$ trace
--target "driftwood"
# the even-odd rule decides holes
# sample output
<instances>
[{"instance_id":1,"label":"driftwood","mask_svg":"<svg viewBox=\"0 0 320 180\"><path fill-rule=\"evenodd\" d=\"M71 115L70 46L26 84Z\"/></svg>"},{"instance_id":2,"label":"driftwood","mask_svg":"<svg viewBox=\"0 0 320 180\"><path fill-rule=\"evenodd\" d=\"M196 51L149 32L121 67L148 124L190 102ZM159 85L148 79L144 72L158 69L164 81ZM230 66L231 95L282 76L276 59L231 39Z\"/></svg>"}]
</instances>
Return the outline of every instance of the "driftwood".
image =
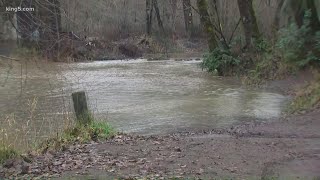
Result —
<instances>
[{"instance_id":1,"label":"driftwood","mask_svg":"<svg viewBox=\"0 0 320 180\"><path fill-rule=\"evenodd\" d=\"M22 61L22 60L14 58L8 57L9 56L0 55L0 58L2 58L16 61Z\"/></svg>"}]
</instances>

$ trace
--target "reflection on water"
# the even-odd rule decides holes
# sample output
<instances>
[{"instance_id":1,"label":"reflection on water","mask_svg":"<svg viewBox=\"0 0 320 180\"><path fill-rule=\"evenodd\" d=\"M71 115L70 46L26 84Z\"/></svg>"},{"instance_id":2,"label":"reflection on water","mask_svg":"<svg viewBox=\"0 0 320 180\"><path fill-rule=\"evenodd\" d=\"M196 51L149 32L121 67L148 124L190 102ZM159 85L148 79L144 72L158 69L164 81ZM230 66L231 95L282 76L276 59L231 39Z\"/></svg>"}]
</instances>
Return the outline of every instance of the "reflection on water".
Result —
<instances>
[{"instance_id":1,"label":"reflection on water","mask_svg":"<svg viewBox=\"0 0 320 180\"><path fill-rule=\"evenodd\" d=\"M201 127L224 127L241 121L264 120L278 117L287 98L279 94L260 90L252 90L242 87L238 81L215 77L204 72L197 66L198 62L194 61L186 62L164 61L152 62L144 60L118 61L66 64L31 63L20 66L15 66L9 73L4 69L8 69L6 64L0 65L1 71L0 103L1 121L4 121L6 115L14 114L17 122L24 122L31 118L36 120L32 125L34 129L42 128L46 134L62 127L67 114L72 112L70 97L71 91L86 90L91 107L95 112L95 117L106 119L116 128L121 131L148 134L164 133L178 128ZM36 107L32 110L32 102L36 97Z\"/></svg>"}]
</instances>

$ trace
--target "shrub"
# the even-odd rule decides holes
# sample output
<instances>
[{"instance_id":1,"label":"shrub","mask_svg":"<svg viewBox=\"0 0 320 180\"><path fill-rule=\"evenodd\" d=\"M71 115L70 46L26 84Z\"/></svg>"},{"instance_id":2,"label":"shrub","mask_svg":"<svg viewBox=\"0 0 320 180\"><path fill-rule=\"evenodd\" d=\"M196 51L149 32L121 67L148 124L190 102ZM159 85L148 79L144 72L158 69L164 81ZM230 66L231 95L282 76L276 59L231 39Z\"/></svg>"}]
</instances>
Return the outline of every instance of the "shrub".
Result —
<instances>
[{"instance_id":1,"label":"shrub","mask_svg":"<svg viewBox=\"0 0 320 180\"><path fill-rule=\"evenodd\" d=\"M230 50L225 49L221 48L216 48L215 50L210 53L206 54L203 61L200 65L202 69L206 69L209 72L213 72L218 71L219 75L224 75L229 73L232 72L233 67L240 64L240 60L234 57L230 51Z\"/></svg>"},{"instance_id":2,"label":"shrub","mask_svg":"<svg viewBox=\"0 0 320 180\"><path fill-rule=\"evenodd\" d=\"M271 47L269 42L265 39L263 38L259 38L261 39L254 40L254 46L257 51L262 53L269 52L271 51Z\"/></svg>"},{"instance_id":3,"label":"shrub","mask_svg":"<svg viewBox=\"0 0 320 180\"><path fill-rule=\"evenodd\" d=\"M280 51L284 60L288 62L293 63L300 67L304 67L311 64L320 64L319 52L320 36L319 32L315 33L314 34L310 26L311 11L307 11L305 14L304 21L303 25L299 28L295 23L290 24L287 28L280 30L280 37L276 45Z\"/></svg>"}]
</instances>

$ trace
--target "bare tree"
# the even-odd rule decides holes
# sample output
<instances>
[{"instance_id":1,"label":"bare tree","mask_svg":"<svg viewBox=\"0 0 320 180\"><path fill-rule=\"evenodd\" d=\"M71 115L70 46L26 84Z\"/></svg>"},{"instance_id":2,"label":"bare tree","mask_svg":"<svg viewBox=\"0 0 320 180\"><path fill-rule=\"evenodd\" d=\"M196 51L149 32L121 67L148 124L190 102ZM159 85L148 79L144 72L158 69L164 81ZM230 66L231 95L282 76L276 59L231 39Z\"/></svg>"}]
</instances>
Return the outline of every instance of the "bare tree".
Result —
<instances>
[{"instance_id":1,"label":"bare tree","mask_svg":"<svg viewBox=\"0 0 320 180\"><path fill-rule=\"evenodd\" d=\"M153 7L154 7L157 19L158 25L161 31L164 33L164 29L162 20L161 19L160 11L159 10L158 1L157 0L153 0Z\"/></svg>"},{"instance_id":2,"label":"bare tree","mask_svg":"<svg viewBox=\"0 0 320 180\"><path fill-rule=\"evenodd\" d=\"M160 13L159 7L158 5L158 1L156 0L146 0L146 31L149 36L152 32L152 27L153 15L153 11L154 9L157 20L159 29L164 33L164 28Z\"/></svg>"},{"instance_id":3,"label":"bare tree","mask_svg":"<svg viewBox=\"0 0 320 180\"><path fill-rule=\"evenodd\" d=\"M171 19L172 19L171 23L171 27L173 38L174 39L175 39L176 29L176 21L177 17L176 19L177 13L177 0L170 0L171 8Z\"/></svg>"},{"instance_id":4,"label":"bare tree","mask_svg":"<svg viewBox=\"0 0 320 180\"><path fill-rule=\"evenodd\" d=\"M152 0L146 0L146 31L148 35L150 35L152 30L152 15L153 7Z\"/></svg>"},{"instance_id":5,"label":"bare tree","mask_svg":"<svg viewBox=\"0 0 320 180\"><path fill-rule=\"evenodd\" d=\"M183 6L184 18L186 32L189 34L190 37L192 35L193 23L193 16L192 12L191 1L189 0L182 0Z\"/></svg>"}]
</instances>

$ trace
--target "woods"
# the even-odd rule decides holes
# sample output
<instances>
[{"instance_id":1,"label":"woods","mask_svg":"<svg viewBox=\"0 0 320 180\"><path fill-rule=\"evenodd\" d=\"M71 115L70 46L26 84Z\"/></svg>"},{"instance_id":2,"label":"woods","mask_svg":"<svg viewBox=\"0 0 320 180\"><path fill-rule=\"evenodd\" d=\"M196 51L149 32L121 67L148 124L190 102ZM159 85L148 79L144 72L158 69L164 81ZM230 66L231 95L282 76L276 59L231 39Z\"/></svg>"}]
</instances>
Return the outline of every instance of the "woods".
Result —
<instances>
[{"instance_id":1,"label":"woods","mask_svg":"<svg viewBox=\"0 0 320 180\"><path fill-rule=\"evenodd\" d=\"M243 0L234 0L226 2L221 0L167 0L163 1L153 0L126 1L122 0L117 2L111 1L96 0L96 3L88 3L81 1L70 0L66 1L53 0L47 1L38 1L22 0L21 6L33 7L35 11L29 12L3 12L2 19L10 21L16 27L21 46L28 47L32 46L40 51L48 59L59 61L69 57L76 60L101 58L106 59L112 58L130 57L134 58L143 56L144 53L173 53L184 46L177 44L177 40L184 41L184 45L199 40L208 42L209 53L216 52L212 57L221 57L206 63L214 65L210 69L221 71L225 69L234 73L235 64L253 68L255 64L250 57L242 57L241 53L247 51L252 57L256 50L263 50L271 46L284 46L284 35L280 36L280 31L290 27L292 23L296 24L298 29L310 27L313 34L319 31L319 4L316 0L298 1L283 0L279 1ZM1 7L16 6L18 1L1 0ZM225 60L219 55L220 51L227 52L229 59ZM318 49L312 49L313 56L318 56ZM316 44L315 40L311 42L311 37L304 43L310 43ZM220 75L227 75L231 72L219 72ZM128 52L138 51L139 55ZM109 9L105 15L104 9ZM313 59L310 54L308 60ZM16 23L12 19L16 17Z\"/></svg>"},{"instance_id":2,"label":"woods","mask_svg":"<svg viewBox=\"0 0 320 180\"><path fill-rule=\"evenodd\" d=\"M16 12L17 35L21 40L21 45L27 47L31 45L36 48L49 59L59 60L70 56L74 59L95 59L107 56L118 57L130 55L135 58L140 56L125 51L137 51L147 53L173 52L177 49L185 47L178 47L177 40L189 41L198 40L207 41L209 52L219 52L221 48L229 54L232 60L226 64L223 59L216 59L213 68L219 71L219 66L230 69L228 63L234 64L235 59L246 66L255 66L252 61L232 57L243 56L234 50L238 48L242 52L247 51L253 56L255 49L264 49L268 46L275 46L274 42L278 42L285 37L279 37L279 30L289 28L292 23L296 24L298 29L310 27L313 34L319 31L319 3L315 0L300 1L284 0L279 1L243 0L235 0L226 2L221 0L167 0L163 1L153 0L140 0L135 2L127 1L110 1L96 0L96 3L88 3L81 1L70 0L66 1L53 0L47 1L38 1L22 0L20 6L33 7L35 12ZM16 6L18 1L1 0L1 7ZM14 12L3 12L2 18L13 22ZM124 51L124 46L114 47L114 44L123 44L124 40L131 48ZM104 7L109 8L110 14L102 14ZM317 57L318 50L314 49L313 54ZM227 76L228 72L219 72ZM117 12L119 16L111 16ZM152 40L154 45L150 46ZM224 57L216 54L220 58ZM318 43L308 41L310 43Z\"/></svg>"}]
</instances>

